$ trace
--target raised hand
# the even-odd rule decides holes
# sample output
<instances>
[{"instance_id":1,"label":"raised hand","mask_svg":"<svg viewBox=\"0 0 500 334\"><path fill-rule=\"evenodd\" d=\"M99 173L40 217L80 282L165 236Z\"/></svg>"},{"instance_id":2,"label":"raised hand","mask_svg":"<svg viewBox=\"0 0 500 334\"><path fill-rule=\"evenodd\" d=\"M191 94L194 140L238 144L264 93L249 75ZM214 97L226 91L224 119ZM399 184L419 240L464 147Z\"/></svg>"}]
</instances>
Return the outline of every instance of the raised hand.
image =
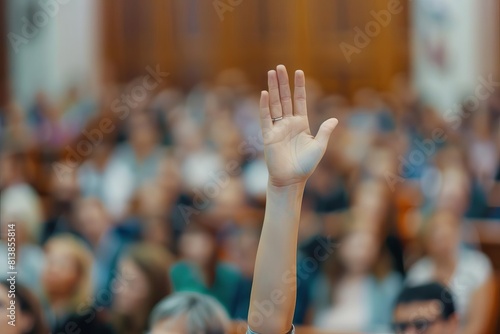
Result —
<instances>
[{"instance_id":1,"label":"raised hand","mask_svg":"<svg viewBox=\"0 0 500 334\"><path fill-rule=\"evenodd\" d=\"M299 70L295 72L295 86L292 104L292 98L287 71L284 65L279 65L276 70L268 71L268 91L262 91L260 101L260 116L264 142L266 163L268 168L271 186L282 187L305 182L313 172L323 156L327 146L330 135L338 123L337 119L328 119L323 123L315 137L311 135L308 120L306 102L305 77L303 71Z\"/></svg>"}]
</instances>

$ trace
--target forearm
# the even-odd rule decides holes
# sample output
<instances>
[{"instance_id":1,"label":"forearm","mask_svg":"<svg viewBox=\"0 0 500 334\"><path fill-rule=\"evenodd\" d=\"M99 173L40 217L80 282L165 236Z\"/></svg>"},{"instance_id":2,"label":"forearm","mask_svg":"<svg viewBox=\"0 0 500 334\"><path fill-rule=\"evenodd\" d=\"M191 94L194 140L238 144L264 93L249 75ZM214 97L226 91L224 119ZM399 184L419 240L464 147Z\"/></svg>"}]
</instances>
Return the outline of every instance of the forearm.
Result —
<instances>
[{"instance_id":1,"label":"forearm","mask_svg":"<svg viewBox=\"0 0 500 334\"><path fill-rule=\"evenodd\" d=\"M257 332L265 334L276 333L286 333L291 327L294 312L296 296L296 263L298 228L303 194L305 184L301 183L285 187L276 187L269 185L267 190L266 209L263 227L257 254L248 321L251 329Z\"/></svg>"}]
</instances>

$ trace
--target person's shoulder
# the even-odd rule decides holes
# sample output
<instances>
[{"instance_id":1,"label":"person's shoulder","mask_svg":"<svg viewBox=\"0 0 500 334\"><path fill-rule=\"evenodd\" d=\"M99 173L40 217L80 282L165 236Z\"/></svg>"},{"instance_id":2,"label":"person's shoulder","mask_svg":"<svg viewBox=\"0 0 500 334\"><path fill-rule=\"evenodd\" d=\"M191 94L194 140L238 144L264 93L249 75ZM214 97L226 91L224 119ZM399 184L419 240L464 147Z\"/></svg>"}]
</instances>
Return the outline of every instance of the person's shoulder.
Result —
<instances>
[{"instance_id":1,"label":"person's shoulder","mask_svg":"<svg viewBox=\"0 0 500 334\"><path fill-rule=\"evenodd\" d=\"M410 285L422 284L431 279L433 272L433 264L431 259L427 257L423 257L413 264L407 272L406 283Z\"/></svg>"},{"instance_id":2,"label":"person's shoulder","mask_svg":"<svg viewBox=\"0 0 500 334\"><path fill-rule=\"evenodd\" d=\"M493 269L490 259L486 255L480 251L473 249L467 248L463 248L460 253L460 260L459 258L461 268L463 268L463 272L470 276L474 276L478 284L482 284L492 273Z\"/></svg>"},{"instance_id":3,"label":"person's shoulder","mask_svg":"<svg viewBox=\"0 0 500 334\"><path fill-rule=\"evenodd\" d=\"M21 248L20 252L21 252L20 256L22 257L24 261L30 264L30 265L37 266L37 267L43 265L45 258L42 248L37 245L31 244L26 244Z\"/></svg>"},{"instance_id":4,"label":"person's shoulder","mask_svg":"<svg viewBox=\"0 0 500 334\"><path fill-rule=\"evenodd\" d=\"M182 273L191 271L193 269L192 266L194 266L190 263L182 260L175 263L171 266L170 270L172 274L180 274Z\"/></svg>"},{"instance_id":5,"label":"person's shoulder","mask_svg":"<svg viewBox=\"0 0 500 334\"><path fill-rule=\"evenodd\" d=\"M217 270L220 274L220 275L229 280L240 280L242 276L240 271L238 268L231 264L223 262L222 262L217 265Z\"/></svg>"},{"instance_id":6,"label":"person's shoulder","mask_svg":"<svg viewBox=\"0 0 500 334\"><path fill-rule=\"evenodd\" d=\"M491 262L487 256L482 252L478 250L470 248L463 248L460 253L460 260L465 261L470 265L491 265Z\"/></svg>"},{"instance_id":7,"label":"person's shoulder","mask_svg":"<svg viewBox=\"0 0 500 334\"><path fill-rule=\"evenodd\" d=\"M432 260L432 259L426 256L424 256L418 260L410 267L409 272L409 273L417 271L430 271L433 265Z\"/></svg>"},{"instance_id":8,"label":"person's shoulder","mask_svg":"<svg viewBox=\"0 0 500 334\"><path fill-rule=\"evenodd\" d=\"M385 297L392 296L399 291L403 283L403 278L399 273L395 272L389 272L386 276L380 279L372 275L368 276L366 280L367 287L373 292L377 295L381 294Z\"/></svg>"},{"instance_id":9,"label":"person's shoulder","mask_svg":"<svg viewBox=\"0 0 500 334\"><path fill-rule=\"evenodd\" d=\"M384 279L384 283L389 286L391 286L393 287L401 285L403 281L403 277L402 276L399 272L393 271L391 271Z\"/></svg>"},{"instance_id":10,"label":"person's shoulder","mask_svg":"<svg viewBox=\"0 0 500 334\"><path fill-rule=\"evenodd\" d=\"M91 312L80 312L76 313L69 314L65 321L58 326L61 329L56 331L57 333L61 332L65 332L69 326L81 329L81 333L104 334L115 334L114 330L110 324L102 319L102 315L99 311L96 315Z\"/></svg>"},{"instance_id":11,"label":"person's shoulder","mask_svg":"<svg viewBox=\"0 0 500 334\"><path fill-rule=\"evenodd\" d=\"M126 159L133 158L133 150L130 144L125 142L126 143L120 143L115 146L111 154L111 156L110 163L116 161L120 162L124 161L121 159Z\"/></svg>"},{"instance_id":12,"label":"person's shoulder","mask_svg":"<svg viewBox=\"0 0 500 334\"><path fill-rule=\"evenodd\" d=\"M192 290L194 289L197 291L204 286L201 273L200 272L195 265L187 261L179 261L170 267L169 275L175 291L180 291L184 290L188 288Z\"/></svg>"},{"instance_id":13,"label":"person's shoulder","mask_svg":"<svg viewBox=\"0 0 500 334\"><path fill-rule=\"evenodd\" d=\"M239 272L238 268L237 267L230 263L224 262L219 262L217 266L219 270L221 270L227 272L231 274L238 274Z\"/></svg>"},{"instance_id":14,"label":"person's shoulder","mask_svg":"<svg viewBox=\"0 0 500 334\"><path fill-rule=\"evenodd\" d=\"M311 302L316 310L324 309L328 308L331 303L331 298L334 287L331 281L324 273L320 273L319 275L314 278L311 287L310 293L311 297Z\"/></svg>"},{"instance_id":15,"label":"person's shoulder","mask_svg":"<svg viewBox=\"0 0 500 334\"><path fill-rule=\"evenodd\" d=\"M120 160L125 154L121 149L117 149L117 151L110 160L106 168L106 173L109 174L113 175L114 173L129 174L133 174L133 173L130 166L126 164L122 164L124 163Z\"/></svg>"}]
</instances>

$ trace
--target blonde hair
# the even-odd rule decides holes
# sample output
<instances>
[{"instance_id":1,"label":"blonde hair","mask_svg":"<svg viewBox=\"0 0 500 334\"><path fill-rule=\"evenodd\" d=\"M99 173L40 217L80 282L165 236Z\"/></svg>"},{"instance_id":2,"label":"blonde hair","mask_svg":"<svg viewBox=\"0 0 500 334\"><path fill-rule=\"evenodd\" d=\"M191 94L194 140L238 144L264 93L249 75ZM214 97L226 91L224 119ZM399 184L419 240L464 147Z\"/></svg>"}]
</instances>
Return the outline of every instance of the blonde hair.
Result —
<instances>
[{"instance_id":1,"label":"blonde hair","mask_svg":"<svg viewBox=\"0 0 500 334\"><path fill-rule=\"evenodd\" d=\"M92 275L92 268L93 256L90 250L82 240L71 234L61 234L49 239L45 247L46 250L55 246L66 246L69 250L70 254L76 263L77 269L79 272L79 280L70 299L69 307L74 310L75 310L81 305L87 302L93 291L91 273Z\"/></svg>"},{"instance_id":2,"label":"blonde hair","mask_svg":"<svg viewBox=\"0 0 500 334\"><path fill-rule=\"evenodd\" d=\"M2 224L20 223L15 228L22 228L26 233L27 238L29 242L35 242L39 239L40 228L44 218L43 211L40 199L37 193L29 186L18 185L9 187L3 190L0 195L0 211L1 215L0 219Z\"/></svg>"}]
</instances>

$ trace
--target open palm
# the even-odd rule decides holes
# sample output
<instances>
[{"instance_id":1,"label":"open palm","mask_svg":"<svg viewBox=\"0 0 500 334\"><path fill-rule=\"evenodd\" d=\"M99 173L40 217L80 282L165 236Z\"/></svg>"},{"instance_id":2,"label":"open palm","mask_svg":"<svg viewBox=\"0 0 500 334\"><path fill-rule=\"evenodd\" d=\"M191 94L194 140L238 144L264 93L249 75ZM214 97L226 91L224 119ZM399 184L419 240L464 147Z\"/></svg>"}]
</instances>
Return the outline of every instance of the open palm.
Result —
<instances>
[{"instance_id":1,"label":"open palm","mask_svg":"<svg viewBox=\"0 0 500 334\"><path fill-rule=\"evenodd\" d=\"M315 138L311 135L309 127L306 104L305 78L303 71L295 71L295 85L293 103L286 67L280 64L276 69L268 72L268 91L262 91L260 102L260 116L264 142L265 156L271 184L280 187L305 182L312 173L320 161L326 149L330 135L338 123L337 119L329 119L322 124Z\"/></svg>"}]
</instances>

